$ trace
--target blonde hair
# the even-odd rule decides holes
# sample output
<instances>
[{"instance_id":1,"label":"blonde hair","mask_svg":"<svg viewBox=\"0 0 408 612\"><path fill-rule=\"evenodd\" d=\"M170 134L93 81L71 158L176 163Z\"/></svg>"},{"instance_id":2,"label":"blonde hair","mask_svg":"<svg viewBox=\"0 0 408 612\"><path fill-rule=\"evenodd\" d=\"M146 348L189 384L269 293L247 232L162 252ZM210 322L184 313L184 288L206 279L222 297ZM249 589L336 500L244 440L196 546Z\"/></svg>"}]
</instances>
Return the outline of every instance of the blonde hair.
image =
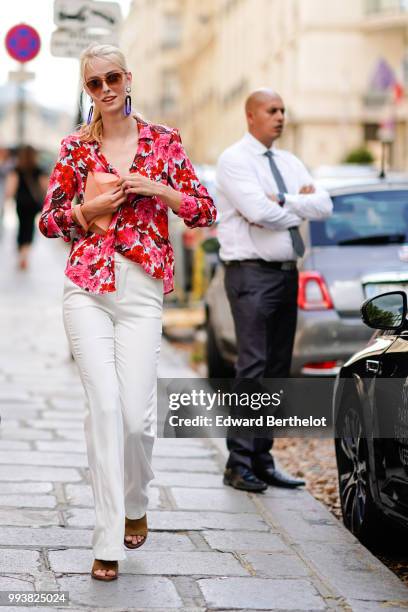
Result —
<instances>
[{"instance_id":1,"label":"blonde hair","mask_svg":"<svg viewBox=\"0 0 408 612\"><path fill-rule=\"evenodd\" d=\"M80 57L80 67L81 83L83 86L85 71L88 65L94 58L100 58L109 59L120 67L123 71L128 72L125 57L121 50L116 46L108 44L101 44L93 43L86 48L82 53ZM79 135L82 141L87 142L95 140L101 144L103 127L101 113L94 104L92 119L89 125L85 124L81 124L79 131Z\"/></svg>"}]
</instances>

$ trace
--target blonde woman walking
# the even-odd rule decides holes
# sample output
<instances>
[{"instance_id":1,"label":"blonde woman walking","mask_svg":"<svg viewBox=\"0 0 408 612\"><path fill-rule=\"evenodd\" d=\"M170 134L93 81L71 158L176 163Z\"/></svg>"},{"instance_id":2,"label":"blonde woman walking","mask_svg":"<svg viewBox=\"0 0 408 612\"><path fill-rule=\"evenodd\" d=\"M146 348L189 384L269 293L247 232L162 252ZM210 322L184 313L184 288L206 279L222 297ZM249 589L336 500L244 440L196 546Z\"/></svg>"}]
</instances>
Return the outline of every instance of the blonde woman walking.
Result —
<instances>
[{"instance_id":1,"label":"blonde woman walking","mask_svg":"<svg viewBox=\"0 0 408 612\"><path fill-rule=\"evenodd\" d=\"M72 245L65 272L63 303L64 325L88 400L84 424L90 473L95 506L95 526L92 543L95 560L90 574L98 580L112 580L118 577L118 561L125 558L124 544L128 549L140 547L147 538L147 485L154 476L151 466L155 427L157 369L161 340L163 295L173 290L174 256L168 233L168 209L183 219L188 227L208 226L216 220L216 210L208 192L199 182L183 147L177 129L147 122L132 112L130 95L132 79L122 52L111 45L91 45L81 56L81 76L84 88L93 100L87 123L76 132L63 139L59 157L51 176L39 226L42 233L49 238L61 237ZM70 205L75 195L80 203Z\"/></svg>"}]
</instances>

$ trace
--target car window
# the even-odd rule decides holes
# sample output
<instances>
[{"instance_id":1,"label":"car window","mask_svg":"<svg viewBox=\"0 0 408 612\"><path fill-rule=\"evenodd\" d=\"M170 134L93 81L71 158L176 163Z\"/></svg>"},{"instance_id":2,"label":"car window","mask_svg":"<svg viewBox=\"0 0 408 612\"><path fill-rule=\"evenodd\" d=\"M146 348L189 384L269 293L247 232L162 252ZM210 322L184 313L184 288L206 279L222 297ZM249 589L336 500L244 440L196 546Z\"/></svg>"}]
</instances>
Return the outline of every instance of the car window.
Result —
<instances>
[{"instance_id":1,"label":"car window","mask_svg":"<svg viewBox=\"0 0 408 612\"><path fill-rule=\"evenodd\" d=\"M310 228L311 242L313 246L376 244L400 243L408 241L408 190L389 190L391 191L362 192L336 196L332 196L333 206L333 213L331 217L321 221L310 221Z\"/></svg>"}]
</instances>

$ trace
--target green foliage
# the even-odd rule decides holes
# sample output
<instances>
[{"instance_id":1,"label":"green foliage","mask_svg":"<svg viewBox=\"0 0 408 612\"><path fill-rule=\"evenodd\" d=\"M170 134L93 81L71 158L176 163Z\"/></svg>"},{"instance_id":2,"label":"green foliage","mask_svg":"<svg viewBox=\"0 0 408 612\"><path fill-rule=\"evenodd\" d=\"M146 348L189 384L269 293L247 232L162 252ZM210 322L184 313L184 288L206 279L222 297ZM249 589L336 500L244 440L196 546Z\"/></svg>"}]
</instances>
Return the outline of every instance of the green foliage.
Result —
<instances>
[{"instance_id":1,"label":"green foliage","mask_svg":"<svg viewBox=\"0 0 408 612\"><path fill-rule=\"evenodd\" d=\"M206 239L201 243L201 246L206 253L216 253L219 251L220 245L218 239L215 237L211 237Z\"/></svg>"},{"instance_id":2,"label":"green foliage","mask_svg":"<svg viewBox=\"0 0 408 612\"><path fill-rule=\"evenodd\" d=\"M357 148L352 150L348 153L344 159L344 163L365 164L369 164L374 161L374 157L368 149L363 146Z\"/></svg>"}]
</instances>

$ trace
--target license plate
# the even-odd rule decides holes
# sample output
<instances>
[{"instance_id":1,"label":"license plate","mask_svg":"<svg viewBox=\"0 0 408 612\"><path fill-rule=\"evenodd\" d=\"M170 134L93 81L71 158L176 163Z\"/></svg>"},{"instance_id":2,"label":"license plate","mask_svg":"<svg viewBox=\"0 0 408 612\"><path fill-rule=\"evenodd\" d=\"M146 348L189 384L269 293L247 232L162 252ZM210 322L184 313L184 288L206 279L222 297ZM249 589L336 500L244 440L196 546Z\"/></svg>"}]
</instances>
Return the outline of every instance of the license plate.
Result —
<instances>
[{"instance_id":1,"label":"license plate","mask_svg":"<svg viewBox=\"0 0 408 612\"><path fill-rule=\"evenodd\" d=\"M364 285L365 298L368 299L380 294L388 292L397 291L405 291L408 295L408 283L369 283Z\"/></svg>"}]
</instances>

